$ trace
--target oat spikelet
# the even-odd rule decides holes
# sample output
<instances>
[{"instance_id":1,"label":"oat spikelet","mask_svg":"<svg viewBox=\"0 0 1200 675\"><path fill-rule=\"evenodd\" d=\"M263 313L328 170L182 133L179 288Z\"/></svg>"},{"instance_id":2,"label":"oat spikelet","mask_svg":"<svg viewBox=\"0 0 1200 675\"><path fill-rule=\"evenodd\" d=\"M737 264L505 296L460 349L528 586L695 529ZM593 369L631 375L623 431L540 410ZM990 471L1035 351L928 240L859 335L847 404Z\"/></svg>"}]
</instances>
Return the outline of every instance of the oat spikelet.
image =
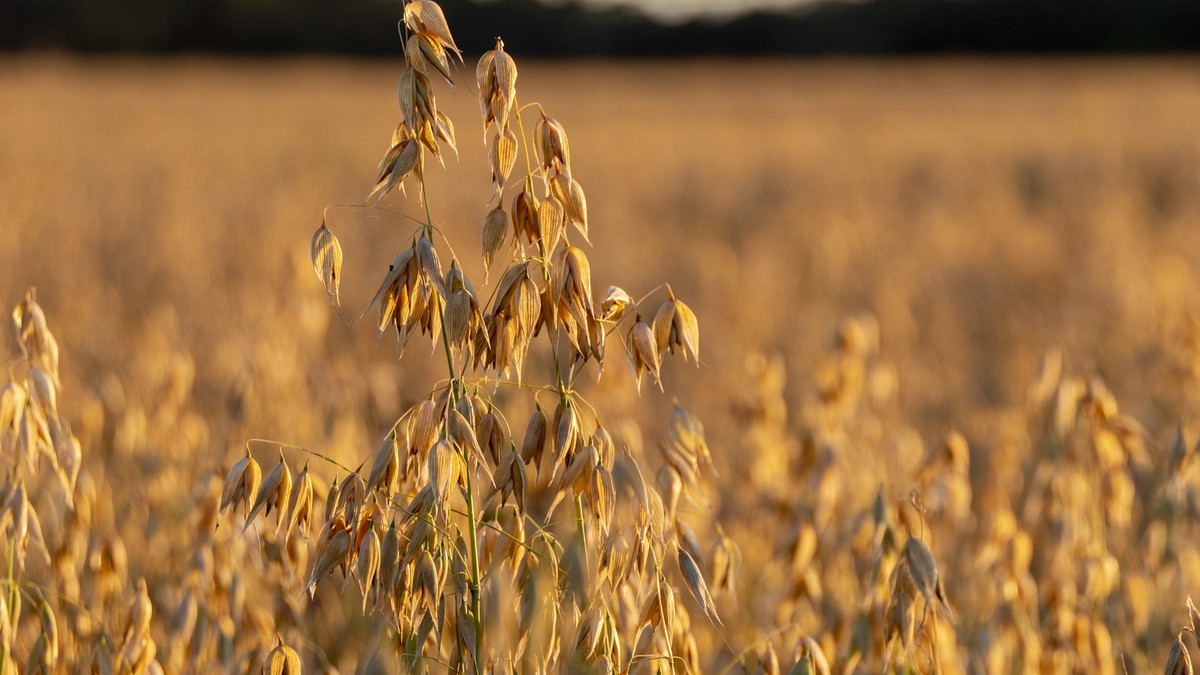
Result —
<instances>
[{"instance_id":1,"label":"oat spikelet","mask_svg":"<svg viewBox=\"0 0 1200 675\"><path fill-rule=\"evenodd\" d=\"M588 237L588 220L586 196L580 183L572 178L567 174L555 174L551 180L549 186L551 194L561 202L564 206L568 221L577 228L586 241L590 241Z\"/></svg>"},{"instance_id":2,"label":"oat spikelet","mask_svg":"<svg viewBox=\"0 0 1200 675\"><path fill-rule=\"evenodd\" d=\"M395 486L399 471L399 449L394 428L381 441L376 448L375 455L366 483L368 492L382 491L386 497L390 497Z\"/></svg>"},{"instance_id":3,"label":"oat spikelet","mask_svg":"<svg viewBox=\"0 0 1200 675\"><path fill-rule=\"evenodd\" d=\"M811 636L803 636L798 641L796 646L797 656L797 661L791 672L796 673L805 673L813 675L830 675L831 671L826 657L819 644Z\"/></svg>"},{"instance_id":4,"label":"oat spikelet","mask_svg":"<svg viewBox=\"0 0 1200 675\"><path fill-rule=\"evenodd\" d=\"M286 522L286 534L285 539L290 536L293 531L298 529L303 537L307 537L307 529L311 518L313 503L313 482L306 463L299 477L293 481L292 488L287 500L286 516L280 523Z\"/></svg>"},{"instance_id":5,"label":"oat spikelet","mask_svg":"<svg viewBox=\"0 0 1200 675\"><path fill-rule=\"evenodd\" d=\"M609 286L607 293L601 303L601 317L605 320L613 322L619 321L625 314L626 309L633 304L633 299L626 291L616 286Z\"/></svg>"},{"instance_id":6,"label":"oat spikelet","mask_svg":"<svg viewBox=\"0 0 1200 675\"><path fill-rule=\"evenodd\" d=\"M286 506L286 502L291 490L291 474L281 453L279 464L278 462L262 481L250 510L247 516L243 531L249 528L256 517L265 510L268 516L272 508L280 509Z\"/></svg>"},{"instance_id":7,"label":"oat spikelet","mask_svg":"<svg viewBox=\"0 0 1200 675\"><path fill-rule=\"evenodd\" d=\"M351 549L352 537L344 522L339 521L333 525L331 532L319 548L317 559L309 580L304 589L311 597L315 597L315 587L320 580L337 566L345 564Z\"/></svg>"},{"instance_id":8,"label":"oat spikelet","mask_svg":"<svg viewBox=\"0 0 1200 675\"><path fill-rule=\"evenodd\" d=\"M508 217L502 206L498 205L485 216L482 228L482 245L485 267L490 267L496 255L504 246L508 228Z\"/></svg>"},{"instance_id":9,"label":"oat spikelet","mask_svg":"<svg viewBox=\"0 0 1200 675\"><path fill-rule=\"evenodd\" d=\"M445 47L458 54L459 51L451 35L448 24L440 6L431 0L411 0L404 8L404 24L413 32L434 38Z\"/></svg>"},{"instance_id":10,"label":"oat spikelet","mask_svg":"<svg viewBox=\"0 0 1200 675\"><path fill-rule=\"evenodd\" d=\"M130 605L125 633L126 643L141 637L148 636L153 612L153 606L149 597L145 578L140 578L137 585L137 593Z\"/></svg>"},{"instance_id":11,"label":"oat spikelet","mask_svg":"<svg viewBox=\"0 0 1200 675\"><path fill-rule=\"evenodd\" d=\"M54 380L58 381L59 354L57 341L47 327L47 321L43 310L36 300L36 289L32 287L27 290L24 300L12 311L12 321L22 353L31 364L40 367L50 374Z\"/></svg>"},{"instance_id":12,"label":"oat spikelet","mask_svg":"<svg viewBox=\"0 0 1200 675\"><path fill-rule=\"evenodd\" d=\"M410 174L415 171L420 175L421 152L419 142L412 138L404 138L390 147L381 161L375 185L369 195L368 200L377 199L381 200Z\"/></svg>"},{"instance_id":13,"label":"oat spikelet","mask_svg":"<svg viewBox=\"0 0 1200 675\"><path fill-rule=\"evenodd\" d=\"M534 136L541 161L541 168L569 173L570 169L570 154L569 145L565 131L560 123L543 112L534 127Z\"/></svg>"},{"instance_id":14,"label":"oat spikelet","mask_svg":"<svg viewBox=\"0 0 1200 675\"><path fill-rule=\"evenodd\" d=\"M339 296L342 273L343 255L340 244L332 231L328 229L324 221L314 234L311 244L311 258L317 275L335 306L340 306L340 300Z\"/></svg>"},{"instance_id":15,"label":"oat spikelet","mask_svg":"<svg viewBox=\"0 0 1200 675\"><path fill-rule=\"evenodd\" d=\"M45 655L49 666L53 667L59 660L59 646L60 642L58 624L53 610L47 601L43 592L39 590L34 595L37 612L41 627L41 638L45 646Z\"/></svg>"},{"instance_id":16,"label":"oat spikelet","mask_svg":"<svg viewBox=\"0 0 1200 675\"><path fill-rule=\"evenodd\" d=\"M675 353L676 349L680 349L686 358L694 361L699 367L699 327L695 315L687 305L675 298L673 292L668 288L669 299L661 305L654 319L653 325L655 338L655 343L661 357L666 352Z\"/></svg>"},{"instance_id":17,"label":"oat spikelet","mask_svg":"<svg viewBox=\"0 0 1200 675\"><path fill-rule=\"evenodd\" d=\"M374 528L367 524L358 551L356 558L355 574L362 588L363 599L362 610L365 615L372 591L378 579L381 565L381 543L377 533Z\"/></svg>"},{"instance_id":18,"label":"oat spikelet","mask_svg":"<svg viewBox=\"0 0 1200 675\"><path fill-rule=\"evenodd\" d=\"M936 561L932 553L924 543L914 537L910 537L903 550L904 571L929 605L935 608L954 624L956 619L947 599Z\"/></svg>"},{"instance_id":19,"label":"oat spikelet","mask_svg":"<svg viewBox=\"0 0 1200 675\"><path fill-rule=\"evenodd\" d=\"M417 71L428 76L431 68L439 74L453 88L454 83L447 51L440 40L428 34L413 34L408 39L405 46L405 61Z\"/></svg>"},{"instance_id":20,"label":"oat spikelet","mask_svg":"<svg viewBox=\"0 0 1200 675\"><path fill-rule=\"evenodd\" d=\"M718 625L723 625L718 615L715 604L701 571L693 557L683 547L678 547L678 565L688 588L693 597L701 607L707 617Z\"/></svg>"},{"instance_id":21,"label":"oat spikelet","mask_svg":"<svg viewBox=\"0 0 1200 675\"><path fill-rule=\"evenodd\" d=\"M653 376L656 384L662 389L660 374L660 362L659 353L655 346L654 335L651 328L639 316L629 334L627 347L629 360L631 367L634 371L637 389L640 394L643 371L649 371Z\"/></svg>"},{"instance_id":22,"label":"oat spikelet","mask_svg":"<svg viewBox=\"0 0 1200 675\"><path fill-rule=\"evenodd\" d=\"M741 550L733 540L724 534L724 530L718 525L717 529L719 538L713 545L709 555L710 577L712 581L712 590L719 594L723 592L728 594L731 601L736 604L736 584L739 576L742 563L742 557Z\"/></svg>"},{"instance_id":23,"label":"oat spikelet","mask_svg":"<svg viewBox=\"0 0 1200 675\"><path fill-rule=\"evenodd\" d=\"M481 112L484 117L485 133L494 121L500 129L507 129L509 116L515 97L515 89L517 77L517 68L515 62L504 50L503 41L498 39L494 50L485 53L481 58L476 69L477 83L480 98Z\"/></svg>"},{"instance_id":24,"label":"oat spikelet","mask_svg":"<svg viewBox=\"0 0 1200 675\"><path fill-rule=\"evenodd\" d=\"M1164 675L1193 675L1193 667L1188 649L1182 640L1182 632L1172 644L1164 670Z\"/></svg>"},{"instance_id":25,"label":"oat spikelet","mask_svg":"<svg viewBox=\"0 0 1200 675\"><path fill-rule=\"evenodd\" d=\"M220 511L222 515L229 508L238 508L249 509L250 499L257 494L262 478L261 469L258 464L251 456L247 455L233 465L227 475L223 487L220 503Z\"/></svg>"},{"instance_id":26,"label":"oat spikelet","mask_svg":"<svg viewBox=\"0 0 1200 675\"><path fill-rule=\"evenodd\" d=\"M527 424L521 452L522 460L527 464L533 462L540 472L543 456L547 448L548 428L548 419L539 404L532 414Z\"/></svg>"},{"instance_id":27,"label":"oat spikelet","mask_svg":"<svg viewBox=\"0 0 1200 675\"><path fill-rule=\"evenodd\" d=\"M501 133L494 135L490 145L489 158L491 166L494 195L499 195L508 179L515 165L517 154L518 140L516 134L510 129L506 129Z\"/></svg>"},{"instance_id":28,"label":"oat spikelet","mask_svg":"<svg viewBox=\"0 0 1200 675\"><path fill-rule=\"evenodd\" d=\"M296 651L284 643L281 637L277 637L277 645L267 655L267 664L265 670L268 675L300 675L302 672L300 659Z\"/></svg>"}]
</instances>

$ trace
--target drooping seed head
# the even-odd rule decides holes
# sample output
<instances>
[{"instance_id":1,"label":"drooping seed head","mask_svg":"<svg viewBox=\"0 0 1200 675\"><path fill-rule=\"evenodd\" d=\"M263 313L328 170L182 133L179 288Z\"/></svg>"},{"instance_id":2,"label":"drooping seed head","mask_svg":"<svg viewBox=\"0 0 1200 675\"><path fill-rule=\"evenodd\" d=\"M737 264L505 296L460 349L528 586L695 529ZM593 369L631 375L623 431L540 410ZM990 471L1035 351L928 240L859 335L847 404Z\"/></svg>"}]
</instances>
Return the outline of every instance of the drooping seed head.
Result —
<instances>
[{"instance_id":1,"label":"drooping seed head","mask_svg":"<svg viewBox=\"0 0 1200 675\"><path fill-rule=\"evenodd\" d=\"M340 306L340 285L342 274L343 255L341 247L336 237L323 220L322 224L314 234L311 244L311 257L315 272L325 288L329 297L335 306Z\"/></svg>"}]
</instances>

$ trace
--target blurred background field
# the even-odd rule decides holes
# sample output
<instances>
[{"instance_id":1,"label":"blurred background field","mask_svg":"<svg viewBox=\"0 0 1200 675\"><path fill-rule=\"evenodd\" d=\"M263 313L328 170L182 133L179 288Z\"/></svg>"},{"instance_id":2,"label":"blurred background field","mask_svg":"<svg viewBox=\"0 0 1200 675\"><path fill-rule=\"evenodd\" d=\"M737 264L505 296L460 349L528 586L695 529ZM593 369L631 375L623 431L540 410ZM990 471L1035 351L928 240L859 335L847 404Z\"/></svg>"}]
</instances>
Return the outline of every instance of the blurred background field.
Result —
<instances>
[{"instance_id":1,"label":"blurred background field","mask_svg":"<svg viewBox=\"0 0 1200 675\"><path fill-rule=\"evenodd\" d=\"M906 408L935 429L952 424L966 411L1019 404L1040 353L1060 346L1080 368L1100 372L1156 423L1171 422L1193 402L1172 398L1168 348L1187 340L1200 242L1192 233L1200 207L1200 92L1196 62L1188 60L1028 61L955 60L774 62L532 63L522 69L522 90L568 124L596 218L593 257L600 292L613 279L633 279L635 296L668 279L704 309L706 371L670 375L704 391L737 392L746 351L782 352L802 382L840 317L867 310L880 318L884 354L904 372ZM305 247L327 204L362 204L395 114L391 64L329 61L98 60L19 57L4 62L1 154L6 232L1 290L11 299L35 284L43 301L71 320L60 326L68 351L90 377L137 357L127 331L171 311L180 348L207 359L220 345L289 329L291 311L315 295ZM456 237L458 257L480 269L478 234L488 191L475 100L466 86L440 100L459 124L461 160L431 175L433 214ZM372 259L349 277L348 314L366 307L377 272L403 243L404 219L360 208L332 209L329 224ZM348 349L345 341L371 337L333 321L321 352L348 359L375 352L375 367L393 368L390 347Z\"/></svg>"},{"instance_id":2,"label":"blurred background field","mask_svg":"<svg viewBox=\"0 0 1200 675\"><path fill-rule=\"evenodd\" d=\"M981 563L954 541L983 541L996 500L1008 501L1022 527L1041 542L1026 489L1042 448L1029 398L1043 355L1058 349L1068 373L1102 379L1124 413L1141 424L1149 465L1130 471L1138 488L1129 523L1104 527L1123 579L1145 578L1077 610L1108 627L1131 672L1157 668L1183 619L1183 593L1200 591L1196 553L1171 558L1155 547L1151 511L1179 425L1189 446L1200 415L1200 62L1188 57L1085 59L738 60L521 62L520 102L539 102L569 130L576 178L588 189L595 291L617 280L636 298L666 280L700 317L703 368L672 362L665 369L665 395L650 387L636 402L620 347L613 341L598 399L640 429L650 458L673 398L703 419L721 477L713 480L714 512L696 518L724 523L743 549L752 578L722 631L737 650L789 623L843 654L858 603L831 571L824 595L788 576L800 521L821 510L806 503L825 435L812 410L843 396L846 341L866 340L864 393L847 417L837 516L866 512L877 489L893 504L929 482L917 470L953 430L968 442L974 508L931 538L962 621L957 639L962 663L984 652L988 625L1005 602L981 596ZM309 240L326 206L362 203L395 122L396 62L327 59L99 58L16 54L0 61L0 296L13 306L33 285L62 347L65 400L95 468L142 498L118 499L113 523L154 522L125 536L125 546L165 554L127 563L169 602L172 580L188 563L185 524L195 524L195 505L252 438L270 438L315 449L355 465L396 415L427 393L439 374L419 341L398 361L389 335L376 345L370 318L352 327L333 313L308 260ZM438 101L456 122L461 159L430 170L430 209L470 273L482 280L479 235L489 184L473 87L467 75ZM343 294L347 319L364 310L380 274L414 229L406 215L347 206L330 209L327 220L358 265L348 268ZM853 538L821 530L818 560L833 568L837 544ZM782 404L776 441L765 441L755 415ZM713 669L735 658L712 633L705 653ZM1053 592L1046 589L1033 616L1049 623ZM415 202L395 199L391 206L419 218Z\"/></svg>"}]
</instances>

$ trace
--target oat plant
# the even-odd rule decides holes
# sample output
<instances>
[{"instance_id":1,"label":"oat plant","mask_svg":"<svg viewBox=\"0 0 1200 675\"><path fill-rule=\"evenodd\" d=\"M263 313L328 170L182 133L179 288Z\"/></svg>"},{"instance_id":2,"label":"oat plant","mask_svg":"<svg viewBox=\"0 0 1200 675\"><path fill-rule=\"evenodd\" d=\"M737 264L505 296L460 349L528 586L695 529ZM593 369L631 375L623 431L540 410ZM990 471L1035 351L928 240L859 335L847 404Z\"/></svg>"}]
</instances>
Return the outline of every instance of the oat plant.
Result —
<instances>
[{"instance_id":1,"label":"oat plant","mask_svg":"<svg viewBox=\"0 0 1200 675\"><path fill-rule=\"evenodd\" d=\"M431 340L446 377L394 422L358 468L335 478L318 518L308 471L295 476L282 459L267 476L249 453L227 475L221 508L246 511L247 524L276 507L282 538L314 521L315 555L304 590L352 580L362 594L362 612L385 617L402 661L411 669L460 672L700 672L700 654L688 605L706 625L721 625L713 594L732 587L737 548L723 536L715 548L716 586L695 533L676 517L681 499L705 505L701 478L712 465L700 421L679 406L670 415L661 445L664 463L655 481L645 480L642 458L620 448L602 413L576 387L582 376L599 377L613 341L628 359L639 393L646 378L660 388L662 361L672 353L699 364L699 331L695 313L665 285L638 300L614 284L603 297L595 295L588 253L588 208L584 190L575 176L565 127L537 104L518 104L516 64L500 40L479 61L475 73L491 178L491 194L482 200L482 257L495 282L479 287L468 277L424 198L432 166L456 151L455 125L437 106L436 89L453 85L461 55L439 5L427 0L411 0L399 25L406 60L399 82L400 118L364 208L378 209L401 193L424 204L425 217L402 242L367 309L376 311L378 335L394 332L401 351L417 334ZM344 254L325 218L312 239L312 262L333 303L339 306ZM546 383L533 380L531 363L545 357L553 374Z\"/></svg>"}]
</instances>

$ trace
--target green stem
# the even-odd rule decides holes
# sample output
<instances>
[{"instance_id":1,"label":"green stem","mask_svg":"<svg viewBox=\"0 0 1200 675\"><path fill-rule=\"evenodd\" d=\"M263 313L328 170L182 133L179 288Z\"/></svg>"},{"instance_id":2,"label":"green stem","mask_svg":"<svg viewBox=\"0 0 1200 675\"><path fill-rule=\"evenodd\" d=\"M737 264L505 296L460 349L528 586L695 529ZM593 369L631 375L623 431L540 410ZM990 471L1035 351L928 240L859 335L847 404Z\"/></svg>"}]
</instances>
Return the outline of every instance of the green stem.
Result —
<instances>
[{"instance_id":1,"label":"green stem","mask_svg":"<svg viewBox=\"0 0 1200 675\"><path fill-rule=\"evenodd\" d=\"M576 494L574 498L576 521L580 545L583 556L583 561L586 569L590 569L590 563L588 559L588 550L586 536L586 531L583 507L582 495Z\"/></svg>"}]
</instances>

